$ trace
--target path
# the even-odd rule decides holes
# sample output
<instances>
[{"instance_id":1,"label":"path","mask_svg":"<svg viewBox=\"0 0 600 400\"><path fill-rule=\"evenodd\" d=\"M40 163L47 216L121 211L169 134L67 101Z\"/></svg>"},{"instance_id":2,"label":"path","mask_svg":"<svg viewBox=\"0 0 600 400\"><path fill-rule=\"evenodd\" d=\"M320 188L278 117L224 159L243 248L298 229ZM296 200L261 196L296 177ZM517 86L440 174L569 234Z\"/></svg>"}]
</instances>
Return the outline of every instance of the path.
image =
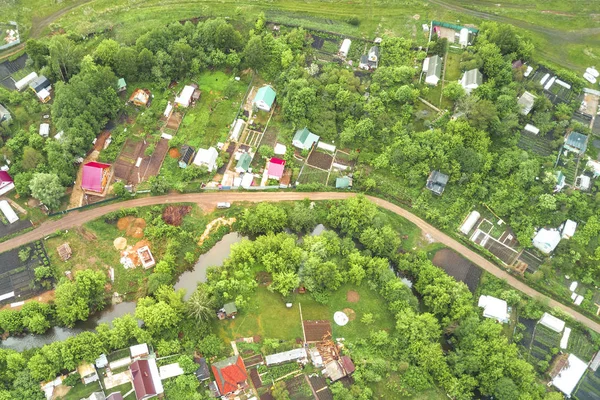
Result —
<instances>
[{"instance_id":1,"label":"path","mask_svg":"<svg viewBox=\"0 0 600 400\"><path fill-rule=\"evenodd\" d=\"M302 200L307 198L311 200L338 200L355 196L355 193L331 192L251 192L227 192L222 191L210 193L173 194L162 196L141 198L82 211L77 211L70 213L58 220L44 222L37 228L0 244L0 253L43 238L48 235L57 231L71 229L98 218L108 213L126 208L175 203L197 203L204 211L213 210L218 202L256 202L269 201L273 202ZM422 230L423 234L428 234L437 241L452 249L481 268L497 277L506 281L509 285L531 297L546 301L550 307L560 309L571 317L594 331L600 333L600 324L590 319L569 307L538 292L477 253L463 245L410 212L390 202L371 196L365 196L371 201L377 205L405 218Z\"/></svg>"}]
</instances>

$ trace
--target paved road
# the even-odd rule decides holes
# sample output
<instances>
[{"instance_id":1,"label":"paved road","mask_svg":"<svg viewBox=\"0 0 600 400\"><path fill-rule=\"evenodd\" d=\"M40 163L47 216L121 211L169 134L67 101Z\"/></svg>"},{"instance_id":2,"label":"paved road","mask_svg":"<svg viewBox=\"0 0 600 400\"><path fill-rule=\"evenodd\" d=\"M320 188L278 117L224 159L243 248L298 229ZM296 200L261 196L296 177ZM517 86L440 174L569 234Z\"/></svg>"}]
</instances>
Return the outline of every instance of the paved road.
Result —
<instances>
[{"instance_id":1,"label":"paved road","mask_svg":"<svg viewBox=\"0 0 600 400\"><path fill-rule=\"evenodd\" d=\"M108 205L83 211L73 212L58 220L45 222L34 230L0 244L0 253L44 237L59 230L71 229L109 213L123 208L127 208L172 203L195 203L205 210L213 210L217 202L237 202L288 201L301 200L307 198L314 200L327 200L344 199L355 195L353 193L317 192L306 193L296 192L215 192L216 193L171 194L163 196L142 198ZM408 211L390 202L371 196L367 196L372 202L405 218L413 223L425 233L429 234L437 241L447 246L498 278L506 280L509 285L531 297L547 300L550 307L557 307L573 318L589 328L600 333L600 324L570 308L538 292L475 252Z\"/></svg>"}]
</instances>

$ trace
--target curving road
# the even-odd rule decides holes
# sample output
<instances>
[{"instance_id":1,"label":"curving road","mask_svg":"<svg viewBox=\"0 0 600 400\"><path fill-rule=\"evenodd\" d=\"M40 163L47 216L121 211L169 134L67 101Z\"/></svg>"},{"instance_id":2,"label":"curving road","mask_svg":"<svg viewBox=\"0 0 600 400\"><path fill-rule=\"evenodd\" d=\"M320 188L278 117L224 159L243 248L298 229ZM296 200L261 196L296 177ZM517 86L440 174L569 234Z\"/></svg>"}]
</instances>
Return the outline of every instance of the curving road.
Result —
<instances>
[{"instance_id":1,"label":"curving road","mask_svg":"<svg viewBox=\"0 0 600 400\"><path fill-rule=\"evenodd\" d=\"M126 208L174 203L196 203L203 209L207 211L214 209L217 202L258 202L267 201L272 202L301 200L307 198L311 200L337 200L352 197L355 193L319 192L304 193L300 192L216 192L212 193L171 194L163 196L141 198L108 205L83 211L71 212L59 220L47 221L34 230L0 244L0 253L44 237L59 230L64 230L74 228L111 212ZM371 196L365 196L371 201L379 206L405 218L430 235L437 241L452 249L491 274L506 281L509 285L531 297L547 301L550 307L558 308L592 330L600 333L600 324L590 319L578 312L542 294L528 286L480 255L434 227L422 219L406 210L390 202Z\"/></svg>"}]
</instances>

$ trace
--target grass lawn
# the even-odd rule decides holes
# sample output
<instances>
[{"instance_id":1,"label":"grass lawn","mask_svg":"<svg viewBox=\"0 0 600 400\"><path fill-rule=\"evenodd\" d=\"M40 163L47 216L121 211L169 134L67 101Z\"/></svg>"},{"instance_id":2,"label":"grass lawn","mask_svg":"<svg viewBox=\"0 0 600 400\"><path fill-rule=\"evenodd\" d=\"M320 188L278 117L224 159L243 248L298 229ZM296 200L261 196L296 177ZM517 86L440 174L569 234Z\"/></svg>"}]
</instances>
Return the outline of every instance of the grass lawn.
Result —
<instances>
[{"instance_id":1,"label":"grass lawn","mask_svg":"<svg viewBox=\"0 0 600 400\"><path fill-rule=\"evenodd\" d=\"M305 163L301 174L297 178L298 181L303 184L310 183L315 183L326 184L328 172L311 166Z\"/></svg>"},{"instance_id":2,"label":"grass lawn","mask_svg":"<svg viewBox=\"0 0 600 400\"><path fill-rule=\"evenodd\" d=\"M292 340L303 336L298 303L301 303L303 319L308 320L327 319L332 321L333 337L343 337L350 341L365 337L371 330L392 329L394 325L393 316L389 315L384 300L375 292L364 285L356 287L347 283L332 295L327 305L320 304L313 300L309 294L297 295L293 296L293 307L289 309L285 307L282 297L278 294L271 293L265 286L259 286L248 308L232 320L218 321L213 321L213 331L227 343L236 338L257 335L267 338L276 338L286 340ZM333 313L347 308L354 310L356 318L343 327L338 326L333 323ZM372 325L368 326L360 322L360 318L367 312L373 313L375 321ZM353 290L359 293L360 299L355 303L347 302L346 297L348 290Z\"/></svg>"},{"instance_id":3,"label":"grass lawn","mask_svg":"<svg viewBox=\"0 0 600 400\"><path fill-rule=\"evenodd\" d=\"M246 92L250 76L246 74L240 82L236 81L230 76L221 71L203 73L198 79L194 80L198 84L202 94L200 99L195 106L188 108L177 135L183 142L191 145L195 148L213 146L219 141L224 142L229 132L229 127L238 111L241 102ZM227 87L233 88L234 94L231 98L224 98L224 92Z\"/></svg>"},{"instance_id":4,"label":"grass lawn","mask_svg":"<svg viewBox=\"0 0 600 400\"><path fill-rule=\"evenodd\" d=\"M446 65L445 80L448 82L454 81L458 81L461 77L460 63L461 55L453 52L448 52L446 56Z\"/></svg>"},{"instance_id":5,"label":"grass lawn","mask_svg":"<svg viewBox=\"0 0 600 400\"><path fill-rule=\"evenodd\" d=\"M124 395L130 391L133 387L131 383L127 383L107 390L105 392L107 395L115 392L119 392L123 395Z\"/></svg>"},{"instance_id":6,"label":"grass lawn","mask_svg":"<svg viewBox=\"0 0 600 400\"><path fill-rule=\"evenodd\" d=\"M81 382L78 382L75 386L71 388L65 396L60 399L65 400L78 400L89 397L93 392L100 391L102 390L99 383L95 382L85 385Z\"/></svg>"}]
</instances>

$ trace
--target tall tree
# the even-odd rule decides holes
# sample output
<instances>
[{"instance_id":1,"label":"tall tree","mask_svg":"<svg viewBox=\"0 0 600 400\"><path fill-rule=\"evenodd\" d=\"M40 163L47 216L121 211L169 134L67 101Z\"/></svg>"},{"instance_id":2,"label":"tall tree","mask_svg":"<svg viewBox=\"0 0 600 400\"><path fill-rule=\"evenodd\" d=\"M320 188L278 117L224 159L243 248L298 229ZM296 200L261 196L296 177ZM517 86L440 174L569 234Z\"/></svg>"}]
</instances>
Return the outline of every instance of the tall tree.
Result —
<instances>
[{"instance_id":1,"label":"tall tree","mask_svg":"<svg viewBox=\"0 0 600 400\"><path fill-rule=\"evenodd\" d=\"M56 174L41 173L34 174L29 186L33 197L39 200L49 208L54 209L58 208L60 204L60 199L64 194L65 190Z\"/></svg>"}]
</instances>

